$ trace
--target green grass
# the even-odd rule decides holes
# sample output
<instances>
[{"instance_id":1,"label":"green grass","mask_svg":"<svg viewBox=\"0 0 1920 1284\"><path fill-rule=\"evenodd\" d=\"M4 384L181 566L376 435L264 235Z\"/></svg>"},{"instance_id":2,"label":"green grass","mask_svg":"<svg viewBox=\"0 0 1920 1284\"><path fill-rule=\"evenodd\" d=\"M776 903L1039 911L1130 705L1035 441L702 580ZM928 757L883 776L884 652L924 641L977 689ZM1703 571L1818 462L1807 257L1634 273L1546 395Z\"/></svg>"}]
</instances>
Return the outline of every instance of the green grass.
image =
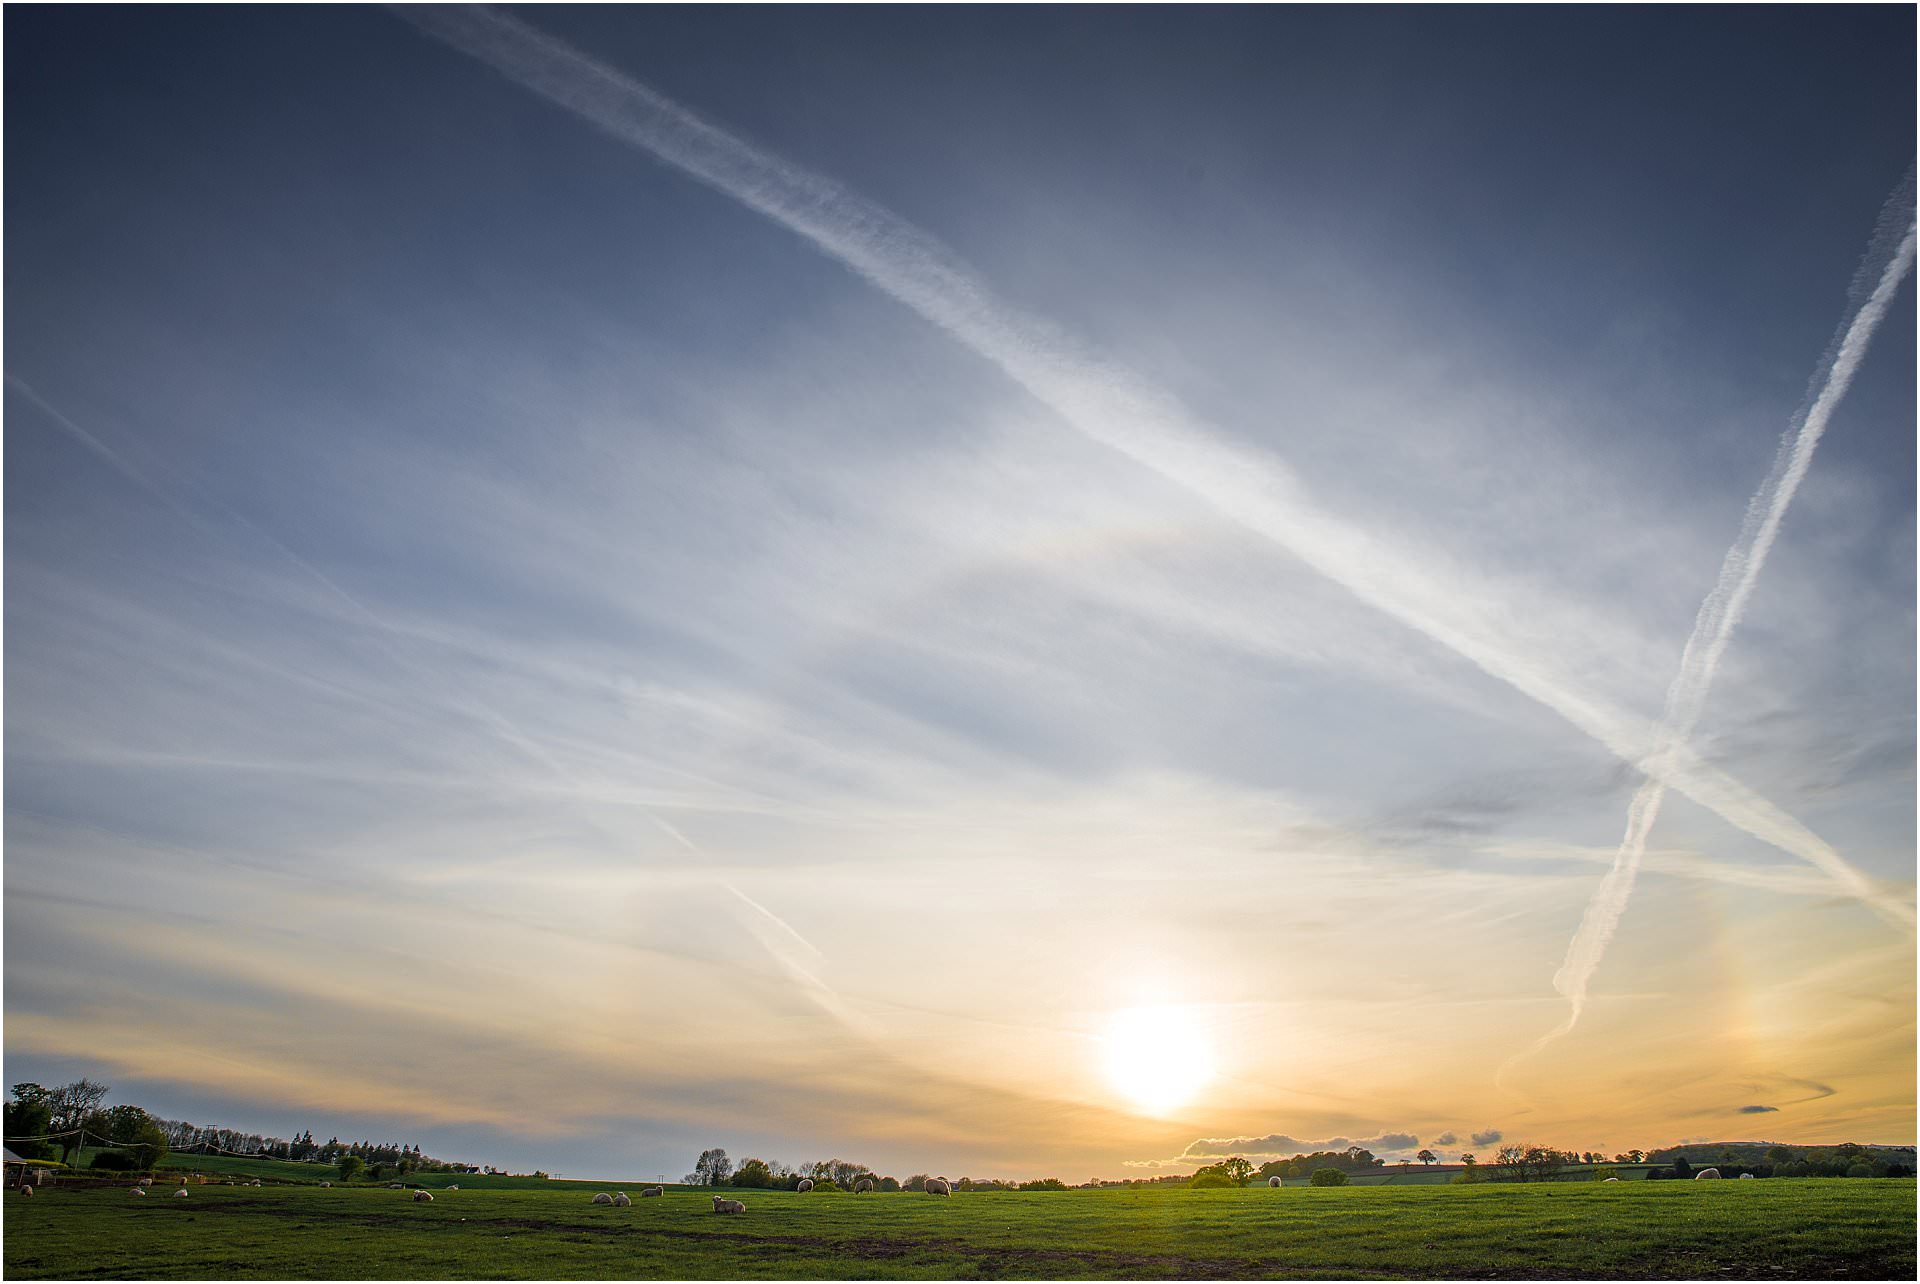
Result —
<instances>
[{"instance_id":1,"label":"green grass","mask_svg":"<svg viewBox=\"0 0 1920 1284\"><path fill-rule=\"evenodd\" d=\"M49 1189L29 1201L7 1192L4 1268L8 1278L1238 1278L1913 1278L1915 1259L1915 1183L1911 1180L1806 1180L1199 1191L1129 1190L971 1194L945 1199L912 1194L824 1196L744 1190L745 1216L715 1216L705 1193L682 1189L623 1208L591 1205L587 1183L530 1190L472 1188L421 1205L385 1188L195 1186L187 1199L130 1197L124 1186Z\"/></svg>"}]
</instances>

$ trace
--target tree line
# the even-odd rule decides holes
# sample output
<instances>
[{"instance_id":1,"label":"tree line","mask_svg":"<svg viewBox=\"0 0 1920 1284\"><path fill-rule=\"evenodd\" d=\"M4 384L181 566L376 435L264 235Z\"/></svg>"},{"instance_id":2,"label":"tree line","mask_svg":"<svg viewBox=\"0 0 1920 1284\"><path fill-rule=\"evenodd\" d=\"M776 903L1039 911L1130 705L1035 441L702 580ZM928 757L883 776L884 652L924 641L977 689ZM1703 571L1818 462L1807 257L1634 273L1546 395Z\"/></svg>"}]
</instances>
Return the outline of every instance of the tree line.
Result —
<instances>
[{"instance_id":1,"label":"tree line","mask_svg":"<svg viewBox=\"0 0 1920 1284\"><path fill-rule=\"evenodd\" d=\"M723 1148L703 1150L683 1184L698 1186L726 1186L738 1188L796 1190L801 1180L811 1180L815 1191L851 1191L863 1180L873 1181L875 1190L886 1192L924 1191L929 1174L915 1174L904 1181L877 1173L866 1165L835 1158L793 1166L775 1160L743 1159L736 1168ZM1065 1190L1069 1186L1058 1178L1046 1178L1017 1183L991 1179L962 1178L949 1184L956 1191Z\"/></svg>"},{"instance_id":2,"label":"tree line","mask_svg":"<svg viewBox=\"0 0 1920 1284\"><path fill-rule=\"evenodd\" d=\"M132 1104L101 1108L110 1086L84 1078L51 1089L31 1082L13 1085L5 1110L6 1144L23 1158L52 1160L71 1165L84 1143L94 1152L86 1158L91 1169L132 1171L153 1169L169 1152L236 1155L337 1165L344 1181L361 1175L374 1180L421 1172L479 1172L478 1166L441 1160L425 1155L417 1144L328 1141L318 1143L309 1129L289 1139L157 1117Z\"/></svg>"}]
</instances>

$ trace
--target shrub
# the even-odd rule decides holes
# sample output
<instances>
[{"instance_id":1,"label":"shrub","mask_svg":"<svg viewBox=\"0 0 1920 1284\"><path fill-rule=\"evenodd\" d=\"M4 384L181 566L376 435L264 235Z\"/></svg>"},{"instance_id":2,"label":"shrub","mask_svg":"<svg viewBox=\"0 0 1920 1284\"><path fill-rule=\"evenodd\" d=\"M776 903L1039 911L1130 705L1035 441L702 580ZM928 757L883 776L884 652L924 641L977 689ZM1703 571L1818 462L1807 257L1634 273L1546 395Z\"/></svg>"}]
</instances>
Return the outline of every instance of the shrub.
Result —
<instances>
[{"instance_id":1,"label":"shrub","mask_svg":"<svg viewBox=\"0 0 1920 1284\"><path fill-rule=\"evenodd\" d=\"M1872 1167L1865 1163L1856 1163L1848 1168L1845 1175L1849 1177L1870 1177L1874 1174Z\"/></svg>"},{"instance_id":2,"label":"shrub","mask_svg":"<svg viewBox=\"0 0 1920 1284\"><path fill-rule=\"evenodd\" d=\"M1204 1170L1194 1175L1188 1184L1190 1189L1234 1189L1237 1185L1222 1172Z\"/></svg>"},{"instance_id":3,"label":"shrub","mask_svg":"<svg viewBox=\"0 0 1920 1284\"><path fill-rule=\"evenodd\" d=\"M93 1154L89 1161L88 1167L95 1170L124 1172L136 1170L137 1165L135 1156L124 1151L112 1150L101 1150Z\"/></svg>"},{"instance_id":4,"label":"shrub","mask_svg":"<svg viewBox=\"0 0 1920 1284\"><path fill-rule=\"evenodd\" d=\"M1328 1167L1315 1169L1310 1178L1310 1184L1319 1187L1339 1187L1349 1184L1349 1179L1346 1173L1336 1168Z\"/></svg>"},{"instance_id":5,"label":"shrub","mask_svg":"<svg viewBox=\"0 0 1920 1284\"><path fill-rule=\"evenodd\" d=\"M1471 1165L1450 1177L1450 1184L1479 1184L1488 1181L1486 1174L1476 1165Z\"/></svg>"},{"instance_id":6,"label":"shrub","mask_svg":"<svg viewBox=\"0 0 1920 1284\"><path fill-rule=\"evenodd\" d=\"M1045 1191L1064 1190L1069 1189L1062 1180L1054 1178L1038 1179L1020 1183L1017 1188L1022 1191Z\"/></svg>"}]
</instances>

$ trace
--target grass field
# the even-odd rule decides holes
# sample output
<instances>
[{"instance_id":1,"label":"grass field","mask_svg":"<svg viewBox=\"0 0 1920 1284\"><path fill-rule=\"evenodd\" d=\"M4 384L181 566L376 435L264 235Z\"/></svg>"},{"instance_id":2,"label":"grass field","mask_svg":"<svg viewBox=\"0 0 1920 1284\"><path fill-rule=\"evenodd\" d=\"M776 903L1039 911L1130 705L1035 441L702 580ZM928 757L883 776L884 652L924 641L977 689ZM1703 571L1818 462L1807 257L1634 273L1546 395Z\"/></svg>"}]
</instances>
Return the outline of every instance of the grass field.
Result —
<instances>
[{"instance_id":1,"label":"grass field","mask_svg":"<svg viewBox=\"0 0 1920 1284\"><path fill-rule=\"evenodd\" d=\"M744 1190L745 1216L715 1216L706 1195L682 1189L623 1208L591 1205L588 1187L441 1191L430 1205L385 1188L196 1186L187 1199L131 1197L123 1186L49 1190L31 1200L7 1192L3 1263L8 1278L1168 1278L1914 1278L1916 1184L1911 1180L1807 1180L1200 1191L1124 1190L975 1194L943 1199L914 1194L821 1196Z\"/></svg>"}]
</instances>

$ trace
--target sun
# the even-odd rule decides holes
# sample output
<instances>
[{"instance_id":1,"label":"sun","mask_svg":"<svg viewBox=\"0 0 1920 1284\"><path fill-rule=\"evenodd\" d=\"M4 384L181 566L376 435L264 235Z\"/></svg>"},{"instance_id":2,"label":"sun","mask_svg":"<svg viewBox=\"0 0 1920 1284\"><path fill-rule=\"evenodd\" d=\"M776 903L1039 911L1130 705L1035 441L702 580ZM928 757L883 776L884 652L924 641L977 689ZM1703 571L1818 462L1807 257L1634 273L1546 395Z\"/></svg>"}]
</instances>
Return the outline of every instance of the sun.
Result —
<instances>
[{"instance_id":1,"label":"sun","mask_svg":"<svg viewBox=\"0 0 1920 1284\"><path fill-rule=\"evenodd\" d=\"M1126 1008L1111 1015L1105 1035L1107 1075L1113 1087L1140 1112L1160 1116L1190 1102L1214 1075L1212 1053L1207 1030L1191 1011L1175 1005Z\"/></svg>"}]
</instances>

